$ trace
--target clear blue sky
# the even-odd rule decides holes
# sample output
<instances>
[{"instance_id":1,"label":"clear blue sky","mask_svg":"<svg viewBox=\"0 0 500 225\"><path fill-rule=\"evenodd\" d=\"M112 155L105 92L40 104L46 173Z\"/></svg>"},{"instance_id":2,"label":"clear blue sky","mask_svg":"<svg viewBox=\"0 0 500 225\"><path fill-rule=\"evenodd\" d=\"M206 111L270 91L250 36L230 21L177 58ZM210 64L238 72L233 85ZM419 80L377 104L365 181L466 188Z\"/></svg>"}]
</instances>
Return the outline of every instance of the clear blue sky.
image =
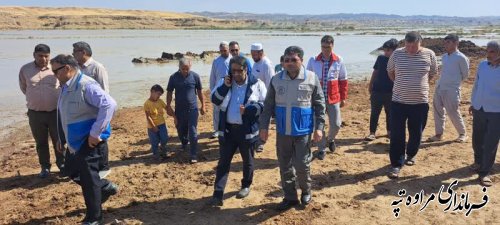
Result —
<instances>
[{"instance_id":1,"label":"clear blue sky","mask_svg":"<svg viewBox=\"0 0 500 225\"><path fill-rule=\"evenodd\" d=\"M381 0L268 0L155 0L43 0L0 0L0 6L35 6L64 7L68 6L110 8L117 9L135 9L169 11L180 12L197 12L201 11L224 12L276 13L299 14L319 14L342 13L376 13L405 15L433 15L473 17L480 16L500 16L500 0L494 0Z\"/></svg>"}]
</instances>

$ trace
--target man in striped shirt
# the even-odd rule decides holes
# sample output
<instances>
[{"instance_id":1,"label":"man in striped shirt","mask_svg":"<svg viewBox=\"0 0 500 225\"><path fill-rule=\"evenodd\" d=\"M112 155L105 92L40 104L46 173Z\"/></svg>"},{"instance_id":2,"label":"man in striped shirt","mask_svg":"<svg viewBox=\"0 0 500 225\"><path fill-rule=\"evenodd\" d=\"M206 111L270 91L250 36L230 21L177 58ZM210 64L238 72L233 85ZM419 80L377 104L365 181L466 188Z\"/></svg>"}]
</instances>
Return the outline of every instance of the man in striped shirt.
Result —
<instances>
[{"instance_id":1,"label":"man in striped shirt","mask_svg":"<svg viewBox=\"0 0 500 225\"><path fill-rule=\"evenodd\" d=\"M415 164L415 158L420 145L423 131L426 125L429 107L429 82L437 73L437 60L435 54L432 50L421 47L422 38L420 34L412 31L407 33L405 37L405 47L395 50L389 60L387 68L390 77L394 82L391 110L391 118L390 125L391 129L390 142L390 159L392 167L387 175L391 178L397 178L401 168L404 164L411 166ZM408 122L409 139L405 149L406 125Z\"/></svg>"}]
</instances>

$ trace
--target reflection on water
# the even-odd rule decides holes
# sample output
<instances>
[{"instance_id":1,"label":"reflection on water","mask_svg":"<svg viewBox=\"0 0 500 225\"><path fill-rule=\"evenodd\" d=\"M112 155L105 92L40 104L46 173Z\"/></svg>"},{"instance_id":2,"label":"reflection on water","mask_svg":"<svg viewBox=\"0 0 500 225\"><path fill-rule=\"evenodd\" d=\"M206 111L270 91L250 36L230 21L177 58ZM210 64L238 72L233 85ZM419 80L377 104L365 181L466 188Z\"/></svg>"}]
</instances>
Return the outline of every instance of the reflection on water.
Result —
<instances>
[{"instance_id":1,"label":"reflection on water","mask_svg":"<svg viewBox=\"0 0 500 225\"><path fill-rule=\"evenodd\" d=\"M147 65L135 65L130 61L135 57L160 57L162 52L185 52L189 51L197 53L207 50L217 50L219 41L239 41L242 52L248 53L252 43L257 42L263 43L264 51L274 63L278 62L285 48L291 45L301 46L305 51L305 61L319 53L320 49L320 37L327 33L296 33L273 31L250 31L174 30L165 31L159 30L148 31L144 30L62 30L51 31L0 31L0 45L2 49L0 53L0 69L1 73L0 92L0 129L27 119L25 115L26 110L24 96L18 86L18 73L21 66L32 60L33 47L40 42L51 46L52 56L62 53L68 54L72 53L72 43L79 41L86 41L91 45L94 58L105 65L109 73L111 94L117 101L121 107L142 105L149 94L149 88L154 84L166 85L169 76L177 70L177 64ZM376 56L369 53L378 47L385 41L391 38L403 39L403 36L376 35L356 35L349 32L341 35L334 35L335 41L335 51L344 58L350 79L364 79L370 74ZM195 61L192 69L201 75L203 83L207 86L211 65L202 61ZM484 45L488 40L472 40L480 45Z\"/></svg>"}]
</instances>

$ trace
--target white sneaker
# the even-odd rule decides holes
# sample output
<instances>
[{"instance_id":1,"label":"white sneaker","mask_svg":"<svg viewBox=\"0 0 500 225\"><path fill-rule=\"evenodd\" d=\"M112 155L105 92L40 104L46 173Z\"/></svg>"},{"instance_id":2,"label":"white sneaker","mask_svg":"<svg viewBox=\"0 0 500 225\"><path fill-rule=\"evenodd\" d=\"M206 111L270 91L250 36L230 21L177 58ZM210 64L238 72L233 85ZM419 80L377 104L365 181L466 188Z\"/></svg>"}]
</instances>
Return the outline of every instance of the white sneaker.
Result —
<instances>
[{"instance_id":1,"label":"white sneaker","mask_svg":"<svg viewBox=\"0 0 500 225\"><path fill-rule=\"evenodd\" d=\"M432 142L441 141L443 140L442 136L434 135L436 136L433 136L427 139L427 142Z\"/></svg>"},{"instance_id":2,"label":"white sneaker","mask_svg":"<svg viewBox=\"0 0 500 225\"><path fill-rule=\"evenodd\" d=\"M455 138L455 142L459 143L463 143L467 141L468 137L468 136L464 134L460 134L456 140Z\"/></svg>"}]
</instances>

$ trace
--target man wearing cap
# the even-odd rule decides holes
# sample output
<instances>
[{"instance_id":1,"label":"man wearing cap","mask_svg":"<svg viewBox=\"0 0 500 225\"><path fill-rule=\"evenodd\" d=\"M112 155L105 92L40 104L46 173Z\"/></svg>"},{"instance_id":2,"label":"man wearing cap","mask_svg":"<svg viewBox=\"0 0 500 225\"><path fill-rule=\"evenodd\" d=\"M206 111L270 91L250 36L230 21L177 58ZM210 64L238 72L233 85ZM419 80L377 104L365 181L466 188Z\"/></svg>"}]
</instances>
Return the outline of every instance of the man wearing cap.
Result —
<instances>
[{"instance_id":1,"label":"man wearing cap","mask_svg":"<svg viewBox=\"0 0 500 225\"><path fill-rule=\"evenodd\" d=\"M209 87L211 92L215 88L216 84L221 80L228 74L229 67L229 63L231 56L229 53L229 46L228 42L224 41L219 44L219 48L220 56L215 59L212 64L212 70L211 68ZM217 129L218 131L219 115L219 109L217 105L213 103L213 126L214 132L211 138L216 138L218 135Z\"/></svg>"},{"instance_id":2,"label":"man wearing cap","mask_svg":"<svg viewBox=\"0 0 500 225\"><path fill-rule=\"evenodd\" d=\"M100 63L93 59L92 54L92 50L89 44L85 42L81 41L73 44L73 54L74 58L78 61L79 66L82 73L94 79L101 87L105 91L109 94L109 89L108 74L104 66ZM109 151L107 145L103 148L100 148L102 158L99 164L99 168L101 177L105 177L109 174L110 170L109 163Z\"/></svg>"},{"instance_id":3,"label":"man wearing cap","mask_svg":"<svg viewBox=\"0 0 500 225\"><path fill-rule=\"evenodd\" d=\"M312 155L310 147L311 137L312 132L314 142L320 141L323 135L323 131L325 120L325 101L319 80L313 72L307 70L303 64L303 49L297 46L289 46L284 53L284 62L285 70L272 77L264 103L264 109L260 119L260 137L263 142L267 141L268 137L268 132L271 116L275 114L277 135L276 140L277 156L279 163L282 187L285 195L283 201L278 205L278 210L286 210L298 204L299 202L296 187L296 179L301 190L301 201L303 205L307 205L312 199L311 188L310 165Z\"/></svg>"},{"instance_id":4,"label":"man wearing cap","mask_svg":"<svg viewBox=\"0 0 500 225\"><path fill-rule=\"evenodd\" d=\"M371 109L370 120L370 134L364 139L368 141L372 141L376 139L376 131L378 126L379 116L383 107L385 112L386 118L386 125L387 135L390 136L390 129L389 125L390 119L390 106L391 102L393 85L393 81L389 77L387 70L387 63L390 57L393 52L398 46L398 41L395 39L391 39L386 41L381 48L384 54L378 56L374 65L372 75L370 80L368 89L370 94Z\"/></svg>"},{"instance_id":5,"label":"man wearing cap","mask_svg":"<svg viewBox=\"0 0 500 225\"><path fill-rule=\"evenodd\" d=\"M323 160L326 155L326 149L327 145L331 152L334 152L336 148L335 139L340 129L341 123L341 115L340 108L345 106L347 97L348 89L347 71L343 59L338 55L333 52L334 42L333 36L326 35L321 38L321 53L315 57L311 57L307 65L307 69L314 72L318 77L321 83L323 93L325 98L326 110L329 120L329 129L328 136L324 135L320 143L318 143L318 159Z\"/></svg>"},{"instance_id":6,"label":"man wearing cap","mask_svg":"<svg viewBox=\"0 0 500 225\"><path fill-rule=\"evenodd\" d=\"M396 49L391 56L388 62L387 69L390 77L394 82L391 109L391 118L390 125L391 129L390 144L390 155L391 167L388 174L389 178L393 179L398 178L400 170L404 164L411 166L415 164L415 159L421 143L422 135L424 129L426 125L429 107L428 103L429 87L429 81L438 73L437 60L435 54L432 50L421 47L422 38L418 32L411 31L405 35L405 47ZM405 146L406 132L406 124L408 124L409 137L408 144Z\"/></svg>"},{"instance_id":7,"label":"man wearing cap","mask_svg":"<svg viewBox=\"0 0 500 225\"><path fill-rule=\"evenodd\" d=\"M27 113L32 134L36 144L36 149L41 169L39 177L44 178L48 176L51 170L49 144L48 142L49 136L53 144L57 167L61 170L64 165L64 156L58 151L56 151L57 140L57 102L60 88L58 80L54 75L49 64L50 56L50 47L44 44L36 45L33 53L34 61L22 66L19 73L19 81L20 89L26 97L28 111Z\"/></svg>"},{"instance_id":8,"label":"man wearing cap","mask_svg":"<svg viewBox=\"0 0 500 225\"><path fill-rule=\"evenodd\" d=\"M251 45L251 51L252 59L254 60L254 64L252 68L252 75L259 79L260 80L265 83L266 88L268 88L272 77L274 74L273 68L274 68L272 63L268 57L264 54L263 45L260 43L255 43ZM262 152L264 147L263 143L259 142L257 147L256 150L258 152Z\"/></svg>"},{"instance_id":9,"label":"man wearing cap","mask_svg":"<svg viewBox=\"0 0 500 225\"><path fill-rule=\"evenodd\" d=\"M478 173L480 184L488 187L493 185L490 174L495 161L500 138L500 44L496 41L491 41L487 43L486 54L487 59L483 61L478 65L476 77L472 92L471 101L469 112L473 117L472 144L474 152L474 163L473 168Z\"/></svg>"},{"instance_id":10,"label":"man wearing cap","mask_svg":"<svg viewBox=\"0 0 500 225\"><path fill-rule=\"evenodd\" d=\"M433 107L435 127L435 135L427 140L431 142L443 140L442 136L444 132L446 115L447 114L459 135L455 140L457 142L465 142L467 138L465 126L459 107L460 105L460 84L468 77L469 71L469 61L467 57L458 50L459 38L456 34L449 34L444 39L444 45L446 53L442 57L442 67L440 79L438 80L433 100Z\"/></svg>"},{"instance_id":11,"label":"man wearing cap","mask_svg":"<svg viewBox=\"0 0 500 225\"><path fill-rule=\"evenodd\" d=\"M273 75L274 75L274 70L273 72L274 67L272 63L268 57L264 54L263 45L260 43L255 43L251 45L251 51L252 59L254 60L254 64L252 68L252 75L264 82L267 88L268 87L269 87L270 82Z\"/></svg>"}]
</instances>

